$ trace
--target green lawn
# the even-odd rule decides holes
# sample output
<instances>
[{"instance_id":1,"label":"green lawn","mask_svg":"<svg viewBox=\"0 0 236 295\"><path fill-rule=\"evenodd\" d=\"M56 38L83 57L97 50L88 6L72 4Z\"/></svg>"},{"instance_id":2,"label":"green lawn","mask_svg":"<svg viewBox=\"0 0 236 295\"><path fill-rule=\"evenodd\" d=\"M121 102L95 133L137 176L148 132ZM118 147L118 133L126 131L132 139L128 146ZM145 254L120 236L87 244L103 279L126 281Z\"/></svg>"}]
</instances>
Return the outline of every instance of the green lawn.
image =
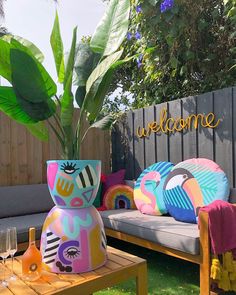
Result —
<instances>
[{"instance_id":1,"label":"green lawn","mask_svg":"<svg viewBox=\"0 0 236 295\"><path fill-rule=\"evenodd\" d=\"M165 255L140 247L113 239L109 239L108 244L112 246L146 259L148 264L148 294L153 295L199 295L199 266L188 262ZM133 279L126 282L96 293L96 295L130 295L135 294L135 280Z\"/></svg>"},{"instance_id":2,"label":"green lawn","mask_svg":"<svg viewBox=\"0 0 236 295\"><path fill-rule=\"evenodd\" d=\"M148 295L199 295L199 266L176 258L153 251L127 243L114 239L108 239L108 245L125 251L146 259L148 266ZM135 294L135 280L133 279L126 282L96 293L96 295L131 295ZM236 294L235 292L226 292L223 294L231 295Z\"/></svg>"}]
</instances>

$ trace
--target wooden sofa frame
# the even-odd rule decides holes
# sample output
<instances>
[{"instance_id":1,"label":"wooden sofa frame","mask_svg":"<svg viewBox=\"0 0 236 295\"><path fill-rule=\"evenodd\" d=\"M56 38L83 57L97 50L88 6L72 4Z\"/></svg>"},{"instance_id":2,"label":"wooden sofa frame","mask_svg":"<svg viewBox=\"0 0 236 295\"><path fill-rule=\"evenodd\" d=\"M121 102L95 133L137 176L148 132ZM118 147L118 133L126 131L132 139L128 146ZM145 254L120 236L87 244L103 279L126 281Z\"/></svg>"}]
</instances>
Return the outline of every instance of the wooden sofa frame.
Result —
<instances>
[{"instance_id":1,"label":"wooden sofa frame","mask_svg":"<svg viewBox=\"0 0 236 295\"><path fill-rule=\"evenodd\" d=\"M200 295L207 295L211 294L212 295L218 293L211 292L210 287L211 283L210 276L210 262L211 257L210 250L210 240L208 232L208 214L205 212L200 212L199 218L201 226L200 229L200 255L194 255L186 253L160 245L156 243L124 233L109 228L105 228L106 235L115 238L140 246L156 251L188 261L194 263L199 264L200 268Z\"/></svg>"}]
</instances>

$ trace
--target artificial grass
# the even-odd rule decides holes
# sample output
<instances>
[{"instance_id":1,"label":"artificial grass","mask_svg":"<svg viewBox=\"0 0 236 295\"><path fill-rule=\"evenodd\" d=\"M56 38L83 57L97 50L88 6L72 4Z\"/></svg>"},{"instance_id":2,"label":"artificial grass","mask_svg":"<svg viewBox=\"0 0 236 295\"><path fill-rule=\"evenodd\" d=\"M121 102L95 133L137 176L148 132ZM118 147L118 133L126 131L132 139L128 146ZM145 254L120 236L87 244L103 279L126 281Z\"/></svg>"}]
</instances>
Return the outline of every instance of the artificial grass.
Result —
<instances>
[{"instance_id":1,"label":"artificial grass","mask_svg":"<svg viewBox=\"0 0 236 295\"><path fill-rule=\"evenodd\" d=\"M148 295L199 295L199 266L195 264L166 255L137 246L132 244L109 238L108 245L122 250L143 258L147 260L148 270ZM135 279L131 279L131 280L107 289L94 293L97 295L132 295L136 294L136 288ZM231 295L235 294L235 292L226 292L223 294Z\"/></svg>"}]
</instances>

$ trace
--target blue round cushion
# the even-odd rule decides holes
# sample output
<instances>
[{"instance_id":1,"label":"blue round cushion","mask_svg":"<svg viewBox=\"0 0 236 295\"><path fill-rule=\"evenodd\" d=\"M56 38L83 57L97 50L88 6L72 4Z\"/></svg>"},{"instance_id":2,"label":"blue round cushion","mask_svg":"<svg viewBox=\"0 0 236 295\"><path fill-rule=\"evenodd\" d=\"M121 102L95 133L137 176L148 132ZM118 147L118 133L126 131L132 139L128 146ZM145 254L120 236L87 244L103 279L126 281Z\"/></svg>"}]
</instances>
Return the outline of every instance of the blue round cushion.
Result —
<instances>
[{"instance_id":1,"label":"blue round cushion","mask_svg":"<svg viewBox=\"0 0 236 295\"><path fill-rule=\"evenodd\" d=\"M229 183L226 175L220 167L212 160L201 158L191 159L182 162L173 167L173 168L166 179L163 187L164 191L164 201L168 211L171 216L180 221L192 223L196 223L198 212L200 207L210 204L215 200L223 200L227 201L229 196Z\"/></svg>"}]
</instances>

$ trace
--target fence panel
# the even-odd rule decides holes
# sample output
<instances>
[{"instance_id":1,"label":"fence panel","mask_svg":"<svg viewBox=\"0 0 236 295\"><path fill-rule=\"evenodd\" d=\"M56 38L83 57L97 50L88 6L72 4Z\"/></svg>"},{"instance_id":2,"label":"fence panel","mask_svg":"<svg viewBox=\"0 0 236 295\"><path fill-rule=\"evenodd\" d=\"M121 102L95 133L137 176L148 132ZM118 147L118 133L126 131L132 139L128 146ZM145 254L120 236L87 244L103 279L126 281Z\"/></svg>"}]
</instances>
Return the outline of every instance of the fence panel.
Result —
<instances>
[{"instance_id":1,"label":"fence panel","mask_svg":"<svg viewBox=\"0 0 236 295\"><path fill-rule=\"evenodd\" d=\"M25 127L11 120L4 114L0 112L0 185L3 186L21 184L27 184L46 183L46 161L52 159L60 159L60 146L55 136L51 130L49 133L50 138L49 142L43 143L36 139L27 131ZM81 159L102 159L102 171L109 174L111 165L110 150L110 132L95 129L91 129L88 133L87 137L82 146Z\"/></svg>"},{"instance_id":2,"label":"fence panel","mask_svg":"<svg viewBox=\"0 0 236 295\"><path fill-rule=\"evenodd\" d=\"M211 159L217 162L226 173L229 179L231 187L236 186L236 177L235 173L236 161L236 87L232 87L199 95L195 97L189 97L157 105L142 109L135 110L126 114L127 118L135 117L131 120L126 120L123 130L133 130L133 137L123 141L120 145L129 144L128 150L133 150L129 153L129 157L125 157L124 161L121 166L126 168L126 179L136 179L143 169L155 162L160 161L171 161L175 164L185 159L200 157ZM113 162L119 163L119 155L112 153ZM117 151L127 147L116 146ZM137 134L137 128L139 131L139 135L146 135L140 138ZM113 132L113 139L117 134L117 130ZM132 172L133 162L135 174ZM215 126L218 121L219 119L219 124ZM168 111L165 114L164 109ZM180 132L175 130L181 130Z\"/></svg>"}]
</instances>

